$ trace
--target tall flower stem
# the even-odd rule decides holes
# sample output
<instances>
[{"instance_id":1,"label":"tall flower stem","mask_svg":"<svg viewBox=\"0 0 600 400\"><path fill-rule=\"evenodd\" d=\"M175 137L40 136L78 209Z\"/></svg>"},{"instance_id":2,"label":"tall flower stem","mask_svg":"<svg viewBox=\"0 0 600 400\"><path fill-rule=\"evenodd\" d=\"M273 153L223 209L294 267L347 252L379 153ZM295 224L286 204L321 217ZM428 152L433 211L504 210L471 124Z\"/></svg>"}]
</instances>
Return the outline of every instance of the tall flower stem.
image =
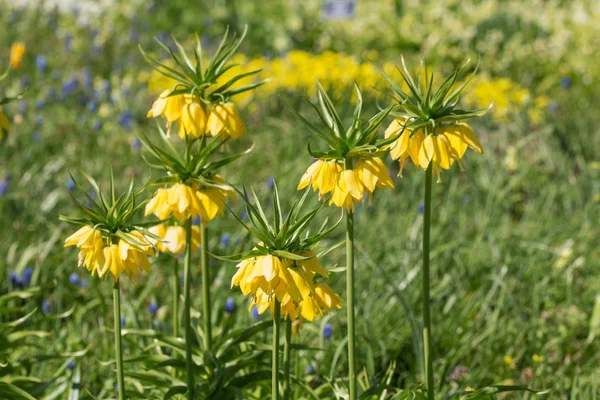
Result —
<instances>
[{"instance_id":1,"label":"tall flower stem","mask_svg":"<svg viewBox=\"0 0 600 400\"><path fill-rule=\"evenodd\" d=\"M190 299L191 271L192 235L192 221L190 217L185 223L186 237L186 247L184 261L184 321L185 333L186 355L186 369L187 375L186 380L188 392L188 400L194 400L194 376L192 354L192 337L193 335L191 323L191 306Z\"/></svg>"},{"instance_id":2,"label":"tall flower stem","mask_svg":"<svg viewBox=\"0 0 600 400\"><path fill-rule=\"evenodd\" d=\"M426 172L424 202L424 217L423 240L423 277L422 281L423 287L423 336L424 350L425 372L425 380L427 391L427 400L434 400L435 396L434 391L434 382L431 353L431 332L430 309L430 238L431 216L432 169L432 163L430 163Z\"/></svg>"},{"instance_id":3,"label":"tall flower stem","mask_svg":"<svg viewBox=\"0 0 600 400\"><path fill-rule=\"evenodd\" d=\"M279 400L279 347L280 325L280 303L276 298L275 300L273 318L273 327L272 350L272 393L271 400Z\"/></svg>"},{"instance_id":4,"label":"tall flower stem","mask_svg":"<svg viewBox=\"0 0 600 400\"><path fill-rule=\"evenodd\" d=\"M352 210L345 209L347 226L346 229L346 262L347 320L348 352L348 372L350 400L357 400L356 366L355 355L355 330L354 319L355 315L354 308L354 214ZM346 170L352 169L352 161L346 158L344 165Z\"/></svg>"},{"instance_id":5,"label":"tall flower stem","mask_svg":"<svg viewBox=\"0 0 600 400\"><path fill-rule=\"evenodd\" d=\"M172 322L173 336L175 337L179 337L179 298L180 294L179 285L179 264L178 259L174 256L174 268L172 281L173 287L173 318Z\"/></svg>"},{"instance_id":6,"label":"tall flower stem","mask_svg":"<svg viewBox=\"0 0 600 400\"><path fill-rule=\"evenodd\" d=\"M201 257L202 279L203 312L204 344L205 350L210 350L212 347L212 337L211 314L210 283L210 278L208 244L208 225L202 222L201 235L201 246L202 250Z\"/></svg>"},{"instance_id":7,"label":"tall flower stem","mask_svg":"<svg viewBox=\"0 0 600 400\"><path fill-rule=\"evenodd\" d=\"M283 358L284 366L284 400L290 400L291 395L290 376L291 359L292 333L292 322L289 317L286 321L285 341L284 346L284 360Z\"/></svg>"},{"instance_id":8,"label":"tall flower stem","mask_svg":"<svg viewBox=\"0 0 600 400\"><path fill-rule=\"evenodd\" d=\"M118 400L125 400L125 390L123 366L122 346L121 335L121 325L120 302L120 289L119 278L114 282L113 289L114 324L115 346L117 372L118 394Z\"/></svg>"},{"instance_id":9,"label":"tall flower stem","mask_svg":"<svg viewBox=\"0 0 600 400\"><path fill-rule=\"evenodd\" d=\"M300 353L297 349L294 353L294 357L295 379L298 380L300 379L301 370L300 369ZM296 384L295 386L293 399L296 400L300 399L300 385Z\"/></svg>"}]
</instances>

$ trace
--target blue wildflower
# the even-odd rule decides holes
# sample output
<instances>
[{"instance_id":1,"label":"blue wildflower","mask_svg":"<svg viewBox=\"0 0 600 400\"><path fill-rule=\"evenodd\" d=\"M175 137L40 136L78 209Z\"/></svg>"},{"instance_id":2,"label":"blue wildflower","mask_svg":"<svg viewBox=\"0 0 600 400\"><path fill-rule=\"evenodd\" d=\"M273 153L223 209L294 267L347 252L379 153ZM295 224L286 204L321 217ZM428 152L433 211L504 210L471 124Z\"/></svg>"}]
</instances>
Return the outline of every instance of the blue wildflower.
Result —
<instances>
[{"instance_id":1,"label":"blue wildflower","mask_svg":"<svg viewBox=\"0 0 600 400\"><path fill-rule=\"evenodd\" d=\"M71 178L69 178L67 182L67 187L68 191L73 191L75 189L76 185L73 179Z\"/></svg>"},{"instance_id":2,"label":"blue wildflower","mask_svg":"<svg viewBox=\"0 0 600 400\"><path fill-rule=\"evenodd\" d=\"M74 361L70 359L67 362L67 366L66 364L67 369L72 370L74 369L75 365Z\"/></svg>"},{"instance_id":3,"label":"blue wildflower","mask_svg":"<svg viewBox=\"0 0 600 400\"><path fill-rule=\"evenodd\" d=\"M25 114L27 110L28 106L28 104L26 100L21 100L19 101L18 110L19 114Z\"/></svg>"},{"instance_id":4,"label":"blue wildflower","mask_svg":"<svg viewBox=\"0 0 600 400\"><path fill-rule=\"evenodd\" d=\"M563 89L568 89L571 87L572 81L570 77L566 76L565 76L560 79L560 85L561 85Z\"/></svg>"},{"instance_id":5,"label":"blue wildflower","mask_svg":"<svg viewBox=\"0 0 600 400\"><path fill-rule=\"evenodd\" d=\"M5 178L4 180L0 181L0 197L4 197L6 194L8 190L8 182Z\"/></svg>"},{"instance_id":6,"label":"blue wildflower","mask_svg":"<svg viewBox=\"0 0 600 400\"><path fill-rule=\"evenodd\" d=\"M308 375L311 375L315 373L314 367L310 364L306 367L305 373Z\"/></svg>"},{"instance_id":7,"label":"blue wildflower","mask_svg":"<svg viewBox=\"0 0 600 400\"><path fill-rule=\"evenodd\" d=\"M120 320L122 328L123 327L126 325L126 318L123 316L121 316Z\"/></svg>"},{"instance_id":8,"label":"blue wildflower","mask_svg":"<svg viewBox=\"0 0 600 400\"><path fill-rule=\"evenodd\" d=\"M424 203L425 202L421 201L418 208L418 212L421 214L425 213L424 212Z\"/></svg>"},{"instance_id":9,"label":"blue wildflower","mask_svg":"<svg viewBox=\"0 0 600 400\"><path fill-rule=\"evenodd\" d=\"M252 308L252 315L254 319L259 319L260 317L259 311L256 305Z\"/></svg>"},{"instance_id":10,"label":"blue wildflower","mask_svg":"<svg viewBox=\"0 0 600 400\"><path fill-rule=\"evenodd\" d=\"M153 302L151 302L148 307L148 312L149 310L150 314L154 316L157 312L159 308L157 303Z\"/></svg>"},{"instance_id":11,"label":"blue wildflower","mask_svg":"<svg viewBox=\"0 0 600 400\"><path fill-rule=\"evenodd\" d=\"M193 220L193 224L195 225L199 225L200 223L200 217L201 216L197 215L196 216Z\"/></svg>"},{"instance_id":12,"label":"blue wildflower","mask_svg":"<svg viewBox=\"0 0 600 400\"><path fill-rule=\"evenodd\" d=\"M95 113L98 109L98 103L95 101L93 100L89 102L87 106L89 112Z\"/></svg>"},{"instance_id":13,"label":"blue wildflower","mask_svg":"<svg viewBox=\"0 0 600 400\"><path fill-rule=\"evenodd\" d=\"M131 145L133 150L140 150L142 144L139 138L134 138Z\"/></svg>"},{"instance_id":14,"label":"blue wildflower","mask_svg":"<svg viewBox=\"0 0 600 400\"><path fill-rule=\"evenodd\" d=\"M79 86L79 81L75 76L68 81L64 83L61 90L62 92L63 97L65 97L71 94L77 90Z\"/></svg>"},{"instance_id":15,"label":"blue wildflower","mask_svg":"<svg viewBox=\"0 0 600 400\"><path fill-rule=\"evenodd\" d=\"M240 213L239 218L242 220L246 220L248 216L246 211L244 210Z\"/></svg>"},{"instance_id":16,"label":"blue wildflower","mask_svg":"<svg viewBox=\"0 0 600 400\"><path fill-rule=\"evenodd\" d=\"M47 61L45 56L43 55L37 55L36 58L36 64L37 70L41 73L45 73L47 69Z\"/></svg>"},{"instance_id":17,"label":"blue wildflower","mask_svg":"<svg viewBox=\"0 0 600 400\"><path fill-rule=\"evenodd\" d=\"M228 297L225 303L225 307L224 308L225 312L230 314L234 312L236 307L236 305L234 300L232 297Z\"/></svg>"},{"instance_id":18,"label":"blue wildflower","mask_svg":"<svg viewBox=\"0 0 600 400\"><path fill-rule=\"evenodd\" d=\"M128 110L124 112L118 117L118 123L124 128L128 130L132 128L133 116L132 112Z\"/></svg>"},{"instance_id":19,"label":"blue wildflower","mask_svg":"<svg viewBox=\"0 0 600 400\"><path fill-rule=\"evenodd\" d=\"M20 80L21 87L25 88L25 87L29 86L30 82L30 80L29 76L25 74L25 75L22 76Z\"/></svg>"},{"instance_id":20,"label":"blue wildflower","mask_svg":"<svg viewBox=\"0 0 600 400\"><path fill-rule=\"evenodd\" d=\"M224 247L228 247L229 243L230 245L230 240L231 238L229 234L227 233L223 233L221 237L221 245Z\"/></svg>"},{"instance_id":21,"label":"blue wildflower","mask_svg":"<svg viewBox=\"0 0 600 400\"><path fill-rule=\"evenodd\" d=\"M86 288L88 287L88 283L87 279L82 279L79 286L82 288Z\"/></svg>"},{"instance_id":22,"label":"blue wildflower","mask_svg":"<svg viewBox=\"0 0 600 400\"><path fill-rule=\"evenodd\" d=\"M42 304L42 311L45 315L46 314L50 313L51 309L51 305L49 300L44 300L44 301Z\"/></svg>"},{"instance_id":23,"label":"blue wildflower","mask_svg":"<svg viewBox=\"0 0 600 400\"><path fill-rule=\"evenodd\" d=\"M43 116L37 116L35 120L35 124L39 126L43 124L44 120Z\"/></svg>"},{"instance_id":24,"label":"blue wildflower","mask_svg":"<svg viewBox=\"0 0 600 400\"><path fill-rule=\"evenodd\" d=\"M330 339L333 333L331 324L327 323L328 324L325 324L323 331L323 337L326 339Z\"/></svg>"},{"instance_id":25,"label":"blue wildflower","mask_svg":"<svg viewBox=\"0 0 600 400\"><path fill-rule=\"evenodd\" d=\"M267 186L269 190L272 190L274 188L275 184L275 179L272 177L270 177L267 182Z\"/></svg>"},{"instance_id":26,"label":"blue wildflower","mask_svg":"<svg viewBox=\"0 0 600 400\"><path fill-rule=\"evenodd\" d=\"M95 130L101 130L103 126L103 124L101 120L98 119L94 121L93 128Z\"/></svg>"},{"instance_id":27,"label":"blue wildflower","mask_svg":"<svg viewBox=\"0 0 600 400\"><path fill-rule=\"evenodd\" d=\"M32 278L34 270L32 267L26 267L23 272L22 275L22 279L24 283L29 284Z\"/></svg>"},{"instance_id":28,"label":"blue wildflower","mask_svg":"<svg viewBox=\"0 0 600 400\"><path fill-rule=\"evenodd\" d=\"M76 273L71 273L69 277L69 282L74 285L76 285L78 284L80 279L78 274Z\"/></svg>"},{"instance_id":29,"label":"blue wildflower","mask_svg":"<svg viewBox=\"0 0 600 400\"><path fill-rule=\"evenodd\" d=\"M43 109L45 106L45 101L42 99L41 99L36 102L36 109L39 110Z\"/></svg>"},{"instance_id":30,"label":"blue wildflower","mask_svg":"<svg viewBox=\"0 0 600 400\"><path fill-rule=\"evenodd\" d=\"M88 66L87 66L83 68L83 81L84 87L88 88L89 89L93 88L93 78L91 70L92 69Z\"/></svg>"}]
</instances>

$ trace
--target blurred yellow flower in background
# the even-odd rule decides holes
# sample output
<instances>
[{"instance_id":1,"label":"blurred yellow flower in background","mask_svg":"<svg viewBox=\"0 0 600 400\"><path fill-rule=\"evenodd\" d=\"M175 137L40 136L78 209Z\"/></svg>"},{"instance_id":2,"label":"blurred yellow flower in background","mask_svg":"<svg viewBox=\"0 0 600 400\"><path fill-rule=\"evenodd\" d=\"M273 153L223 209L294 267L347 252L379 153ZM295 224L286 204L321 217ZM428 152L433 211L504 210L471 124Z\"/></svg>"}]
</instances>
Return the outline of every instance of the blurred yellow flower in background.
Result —
<instances>
[{"instance_id":1,"label":"blurred yellow flower in background","mask_svg":"<svg viewBox=\"0 0 600 400\"><path fill-rule=\"evenodd\" d=\"M6 134L7 136L10 131L10 124L8 119L4 113L3 112L2 108L0 106L0 140L2 140Z\"/></svg>"},{"instance_id":2,"label":"blurred yellow flower in background","mask_svg":"<svg viewBox=\"0 0 600 400\"><path fill-rule=\"evenodd\" d=\"M25 44L21 42L16 42L12 44L10 51L10 58L9 63L11 67L16 69L20 68L23 59L26 52Z\"/></svg>"},{"instance_id":3,"label":"blurred yellow flower in background","mask_svg":"<svg viewBox=\"0 0 600 400\"><path fill-rule=\"evenodd\" d=\"M164 240L163 242L155 239L149 238L149 241L156 246L157 250L164 253L170 253L176 255L184 253L186 248L186 232L184 226L170 226L165 223L149 228L150 232ZM201 238L201 231L199 226L194 225L192 228L192 252L196 252L200 246Z\"/></svg>"}]
</instances>

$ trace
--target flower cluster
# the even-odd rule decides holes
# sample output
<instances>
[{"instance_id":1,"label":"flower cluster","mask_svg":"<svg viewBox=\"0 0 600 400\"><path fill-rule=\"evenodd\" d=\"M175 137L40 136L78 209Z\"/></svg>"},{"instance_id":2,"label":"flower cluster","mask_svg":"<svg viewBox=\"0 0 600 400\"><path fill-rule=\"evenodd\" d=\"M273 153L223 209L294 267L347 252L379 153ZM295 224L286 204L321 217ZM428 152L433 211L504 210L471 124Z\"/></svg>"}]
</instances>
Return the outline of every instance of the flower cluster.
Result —
<instances>
[{"instance_id":1,"label":"flower cluster","mask_svg":"<svg viewBox=\"0 0 600 400\"><path fill-rule=\"evenodd\" d=\"M148 231L162 240L160 240L149 238L149 241L156 247L159 252L166 253L170 253L176 255L184 253L186 246L186 231L184 226L170 226L165 223L150 228ZM191 239L192 241L192 251L194 252L198 250L201 240L201 232L198 226L195 225L191 227L192 231Z\"/></svg>"},{"instance_id":2,"label":"flower cluster","mask_svg":"<svg viewBox=\"0 0 600 400\"><path fill-rule=\"evenodd\" d=\"M377 130L385 117L389 114L391 108L385 109L373 117L365 124L361 123L362 96L360 90L356 87L357 97L359 101L354 113L352 122L348 128L344 126L338 114L322 86L318 82L319 106L313 105L323 123L323 127L317 127L296 112L292 110L307 127L311 131L328 145L330 151L324 152L313 152L309 145L309 152L317 159L304 173L297 188L301 190L312 184L313 190L318 191L321 199L330 193L329 204L352 211L356 203L362 202L366 196L371 200L375 189L393 188L394 186L387 169L380 156L389 152L389 144L393 142L399 134L384 140L379 140Z\"/></svg>"},{"instance_id":3,"label":"flower cluster","mask_svg":"<svg viewBox=\"0 0 600 400\"><path fill-rule=\"evenodd\" d=\"M145 215L147 216L153 213L163 220L173 216L181 223L190 218L199 216L204 224L212 220L217 216L223 215L223 211L227 197L235 196L233 189L211 186L199 186L195 184L190 184L176 183L167 188L159 188L150 201L146 204L145 211ZM219 183L224 184L224 181L218 175L213 178Z\"/></svg>"},{"instance_id":4,"label":"flower cluster","mask_svg":"<svg viewBox=\"0 0 600 400\"><path fill-rule=\"evenodd\" d=\"M392 159L400 161L400 177L409 157L414 165L427 171L429 163L433 163L433 175L439 178L441 169L448 170L456 160L462 170L461 160L468 147L482 154L483 149L477 137L470 126L465 123L448 124L436 127L432 135L425 136L421 130L414 131L406 126L406 119L396 118L385 131L385 138L396 136L401 133L399 138L390 145Z\"/></svg>"},{"instance_id":5,"label":"flower cluster","mask_svg":"<svg viewBox=\"0 0 600 400\"><path fill-rule=\"evenodd\" d=\"M86 224L65 240L65 247L76 246L80 250L79 257L79 267L84 266L93 275L97 274L101 279L109 271L115 281L124 273L129 277L138 275L142 270L149 273L149 256L153 256L155 252L145 235L138 231L134 231L124 234L124 238L109 242L100 231Z\"/></svg>"},{"instance_id":6,"label":"flower cluster","mask_svg":"<svg viewBox=\"0 0 600 400\"><path fill-rule=\"evenodd\" d=\"M348 209L353 209L354 205L364 200L364 192L371 199L376 188L393 188L393 183L390 177L386 166L379 157L358 160L353 169L344 170L343 162L332 160L316 160L303 175L297 188L301 190L311 185L314 191L318 190L321 199L327 194L331 193L329 204Z\"/></svg>"}]
</instances>

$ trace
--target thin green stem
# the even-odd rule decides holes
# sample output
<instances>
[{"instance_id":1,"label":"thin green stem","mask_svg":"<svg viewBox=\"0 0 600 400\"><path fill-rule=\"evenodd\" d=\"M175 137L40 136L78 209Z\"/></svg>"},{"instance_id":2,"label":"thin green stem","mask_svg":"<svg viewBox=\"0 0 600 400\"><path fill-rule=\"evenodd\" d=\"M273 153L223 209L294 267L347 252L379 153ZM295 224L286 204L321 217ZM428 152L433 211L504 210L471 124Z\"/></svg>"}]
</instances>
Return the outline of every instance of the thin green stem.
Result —
<instances>
[{"instance_id":1,"label":"thin green stem","mask_svg":"<svg viewBox=\"0 0 600 400\"><path fill-rule=\"evenodd\" d=\"M290 376L291 359L292 333L292 322L290 318L286 319L286 327L284 349L284 400L290 400L291 395Z\"/></svg>"},{"instance_id":2,"label":"thin green stem","mask_svg":"<svg viewBox=\"0 0 600 400\"><path fill-rule=\"evenodd\" d=\"M346 268L347 320L348 352L348 372L350 400L357 400L356 366L355 353L355 328L354 319L355 315L354 306L354 214L352 210L345 210L347 223L346 230ZM344 165L345 169L352 169L352 160L346 159Z\"/></svg>"},{"instance_id":3,"label":"thin green stem","mask_svg":"<svg viewBox=\"0 0 600 400\"><path fill-rule=\"evenodd\" d=\"M272 350L272 400L278 400L279 396L279 347L280 325L280 305L279 300L275 299L274 311L273 316L273 327Z\"/></svg>"},{"instance_id":4,"label":"thin green stem","mask_svg":"<svg viewBox=\"0 0 600 400\"><path fill-rule=\"evenodd\" d=\"M173 336L175 337L179 337L179 299L180 293L179 278L179 264L178 259L174 256L174 268L172 281L173 287L173 318L172 322Z\"/></svg>"},{"instance_id":5,"label":"thin green stem","mask_svg":"<svg viewBox=\"0 0 600 400\"><path fill-rule=\"evenodd\" d=\"M119 279L117 279L113 286L113 296L114 318L115 351L116 355L118 394L118 400L125 400L125 389L123 367L122 345L121 336L121 325L120 302L120 290Z\"/></svg>"},{"instance_id":6,"label":"thin green stem","mask_svg":"<svg viewBox=\"0 0 600 400\"><path fill-rule=\"evenodd\" d=\"M434 382L431 352L431 331L430 308L430 238L431 216L432 169L432 163L430 163L426 173L424 201L424 217L423 240L423 277L422 281L423 285L423 335L424 351L425 373L425 380L427 391L427 400L434 400L435 396L434 391Z\"/></svg>"},{"instance_id":7,"label":"thin green stem","mask_svg":"<svg viewBox=\"0 0 600 400\"><path fill-rule=\"evenodd\" d=\"M210 350L212 347L212 335L211 312L210 285L210 278L208 244L208 225L202 222L201 235L201 246L202 250L201 255L202 281L203 309L204 346L205 350Z\"/></svg>"},{"instance_id":8,"label":"thin green stem","mask_svg":"<svg viewBox=\"0 0 600 400\"><path fill-rule=\"evenodd\" d=\"M301 370L300 369L300 352L301 351L297 350L294 353L294 361L295 375L296 381L300 379ZM300 385L295 384L295 386L293 399L296 400L300 399Z\"/></svg>"},{"instance_id":9,"label":"thin green stem","mask_svg":"<svg viewBox=\"0 0 600 400\"><path fill-rule=\"evenodd\" d=\"M192 355L192 340L193 333L191 323L191 306L190 297L191 275L191 258L192 248L191 244L192 232L192 221L190 217L185 223L186 235L186 247L184 261L184 317L185 333L186 355L186 369L187 375L186 380L188 392L188 400L194 400L194 373Z\"/></svg>"}]
</instances>

